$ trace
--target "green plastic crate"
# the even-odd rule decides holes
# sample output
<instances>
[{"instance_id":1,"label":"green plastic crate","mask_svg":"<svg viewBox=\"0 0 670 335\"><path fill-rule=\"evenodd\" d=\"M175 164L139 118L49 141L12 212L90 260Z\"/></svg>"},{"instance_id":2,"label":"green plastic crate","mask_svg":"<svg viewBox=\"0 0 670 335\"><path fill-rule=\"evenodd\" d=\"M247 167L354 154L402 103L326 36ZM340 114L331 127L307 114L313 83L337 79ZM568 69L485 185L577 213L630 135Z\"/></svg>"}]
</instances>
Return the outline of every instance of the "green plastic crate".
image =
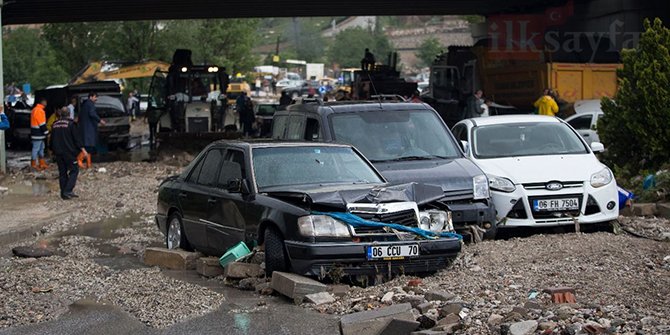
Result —
<instances>
[{"instance_id":1,"label":"green plastic crate","mask_svg":"<svg viewBox=\"0 0 670 335\"><path fill-rule=\"evenodd\" d=\"M225 254L219 259L219 262L223 268L230 263L250 253L250 251L244 242L239 242L238 244L231 248L227 250Z\"/></svg>"}]
</instances>

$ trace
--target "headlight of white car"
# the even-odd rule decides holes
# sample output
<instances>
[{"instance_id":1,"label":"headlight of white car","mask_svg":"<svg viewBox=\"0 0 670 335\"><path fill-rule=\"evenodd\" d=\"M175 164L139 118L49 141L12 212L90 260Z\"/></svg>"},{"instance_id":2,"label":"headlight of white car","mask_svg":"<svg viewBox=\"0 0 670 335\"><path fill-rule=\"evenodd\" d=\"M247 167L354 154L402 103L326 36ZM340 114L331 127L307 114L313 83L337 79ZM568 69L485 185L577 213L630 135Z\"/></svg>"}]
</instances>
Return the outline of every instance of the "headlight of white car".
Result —
<instances>
[{"instance_id":1,"label":"headlight of white car","mask_svg":"<svg viewBox=\"0 0 670 335\"><path fill-rule=\"evenodd\" d=\"M593 174L590 179L590 183L592 187L598 188L606 185L613 181L613 175L609 168L604 168L604 169L598 172Z\"/></svg>"},{"instance_id":2,"label":"headlight of white car","mask_svg":"<svg viewBox=\"0 0 670 335\"><path fill-rule=\"evenodd\" d=\"M490 195L489 190L489 183L487 177L484 175L479 175L473 178L473 183L474 199L484 199L489 198Z\"/></svg>"},{"instance_id":3,"label":"headlight of white car","mask_svg":"<svg viewBox=\"0 0 670 335\"><path fill-rule=\"evenodd\" d=\"M453 226L451 214L452 213L439 210L430 210L426 211L420 211L420 223L419 228L435 232L449 232L453 231Z\"/></svg>"},{"instance_id":4,"label":"headlight of white car","mask_svg":"<svg viewBox=\"0 0 670 335\"><path fill-rule=\"evenodd\" d=\"M326 215L310 215L298 218L298 224L301 235L313 237L349 237L351 236L348 225L343 222Z\"/></svg>"},{"instance_id":5,"label":"headlight of white car","mask_svg":"<svg viewBox=\"0 0 670 335\"><path fill-rule=\"evenodd\" d=\"M493 175L488 175L489 183L491 189L508 193L516 191L516 187L510 179Z\"/></svg>"}]
</instances>

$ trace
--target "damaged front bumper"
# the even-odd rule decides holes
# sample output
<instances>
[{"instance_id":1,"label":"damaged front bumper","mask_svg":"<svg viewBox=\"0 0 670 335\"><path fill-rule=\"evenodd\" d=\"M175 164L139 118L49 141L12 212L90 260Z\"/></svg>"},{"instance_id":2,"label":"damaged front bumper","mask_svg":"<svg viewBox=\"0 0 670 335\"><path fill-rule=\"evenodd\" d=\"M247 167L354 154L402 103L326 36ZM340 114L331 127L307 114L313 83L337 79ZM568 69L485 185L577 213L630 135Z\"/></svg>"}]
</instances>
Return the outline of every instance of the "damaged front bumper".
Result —
<instances>
[{"instance_id":1,"label":"damaged front bumper","mask_svg":"<svg viewBox=\"0 0 670 335\"><path fill-rule=\"evenodd\" d=\"M456 238L440 238L433 240L374 242L367 243L363 242L318 242L314 243L295 241L285 241L292 271L301 275L325 277L332 272L341 275L358 275L395 274L433 272L447 267L457 256L461 249L461 242ZM398 246L418 243L420 253L418 257L392 260L367 260L367 246Z\"/></svg>"}]
</instances>

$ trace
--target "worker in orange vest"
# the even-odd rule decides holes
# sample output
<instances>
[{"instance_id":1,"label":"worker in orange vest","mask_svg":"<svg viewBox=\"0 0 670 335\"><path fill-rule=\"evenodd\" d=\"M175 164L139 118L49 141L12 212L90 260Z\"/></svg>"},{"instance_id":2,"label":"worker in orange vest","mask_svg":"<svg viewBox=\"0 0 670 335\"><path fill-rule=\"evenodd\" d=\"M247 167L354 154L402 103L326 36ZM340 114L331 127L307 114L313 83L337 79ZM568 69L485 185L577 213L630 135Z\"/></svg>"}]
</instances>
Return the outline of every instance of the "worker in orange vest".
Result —
<instances>
[{"instance_id":1,"label":"worker in orange vest","mask_svg":"<svg viewBox=\"0 0 670 335\"><path fill-rule=\"evenodd\" d=\"M36 106L35 106L31 112L31 139L32 143L31 162L31 168L38 171L51 168L46 164L44 158L45 142L49 132L46 125L46 121L45 108L47 104L46 98L42 98ZM39 157L39 167L37 164L37 160Z\"/></svg>"}]
</instances>

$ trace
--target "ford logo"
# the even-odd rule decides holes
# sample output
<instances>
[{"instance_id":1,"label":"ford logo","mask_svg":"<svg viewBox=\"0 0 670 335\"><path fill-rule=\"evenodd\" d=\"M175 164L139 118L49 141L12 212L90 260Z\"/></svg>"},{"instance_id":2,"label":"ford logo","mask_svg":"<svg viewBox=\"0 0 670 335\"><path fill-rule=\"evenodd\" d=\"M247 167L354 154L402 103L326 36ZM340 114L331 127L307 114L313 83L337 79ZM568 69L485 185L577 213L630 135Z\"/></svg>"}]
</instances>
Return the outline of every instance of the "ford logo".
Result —
<instances>
[{"instance_id":1,"label":"ford logo","mask_svg":"<svg viewBox=\"0 0 670 335\"><path fill-rule=\"evenodd\" d=\"M546 187L547 190L555 191L560 190L564 187L563 186L560 182L551 182L547 184Z\"/></svg>"}]
</instances>

